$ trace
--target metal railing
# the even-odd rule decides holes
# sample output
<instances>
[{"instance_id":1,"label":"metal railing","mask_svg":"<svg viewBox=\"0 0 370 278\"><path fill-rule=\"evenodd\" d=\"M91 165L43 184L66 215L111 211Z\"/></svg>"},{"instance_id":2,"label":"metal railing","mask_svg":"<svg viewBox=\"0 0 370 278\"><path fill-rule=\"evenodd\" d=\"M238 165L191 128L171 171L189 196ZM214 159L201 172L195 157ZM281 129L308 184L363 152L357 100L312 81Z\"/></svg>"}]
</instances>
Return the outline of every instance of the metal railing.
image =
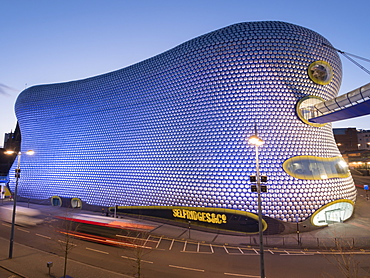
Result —
<instances>
[{"instance_id":1,"label":"metal railing","mask_svg":"<svg viewBox=\"0 0 370 278\"><path fill-rule=\"evenodd\" d=\"M337 248L339 247L344 250L347 249L355 249L370 248L370 237L320 237L304 236L300 235L299 240L297 236L290 235L288 236L264 236L263 240L266 247L289 248L303 248L320 249ZM258 244L258 237L254 236L249 236L249 239L246 240L246 245L257 246Z\"/></svg>"}]
</instances>

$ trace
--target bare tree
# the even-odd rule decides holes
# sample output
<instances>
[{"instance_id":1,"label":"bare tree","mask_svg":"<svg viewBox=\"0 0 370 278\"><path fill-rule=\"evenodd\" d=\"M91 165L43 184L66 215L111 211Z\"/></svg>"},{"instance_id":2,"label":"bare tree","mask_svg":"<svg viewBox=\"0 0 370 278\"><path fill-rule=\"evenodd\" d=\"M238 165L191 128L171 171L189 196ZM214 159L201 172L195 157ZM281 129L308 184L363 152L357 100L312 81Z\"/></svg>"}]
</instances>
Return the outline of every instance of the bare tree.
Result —
<instances>
[{"instance_id":1,"label":"bare tree","mask_svg":"<svg viewBox=\"0 0 370 278\"><path fill-rule=\"evenodd\" d=\"M356 258L353 243L351 240L347 240L342 238L334 238L334 248L330 248L325 256L330 263L334 264L343 275L343 277L350 278L359 278L359 273L358 275L360 265L360 261ZM333 277L338 278L336 276L326 273L322 277Z\"/></svg>"},{"instance_id":2,"label":"bare tree","mask_svg":"<svg viewBox=\"0 0 370 278\"><path fill-rule=\"evenodd\" d=\"M116 236L119 238L119 245L124 252L123 253L125 254L120 257L127 259L132 262L132 266L134 270L133 276L137 278L143 278L142 274L143 262L145 262L144 257L148 255L153 248L149 246L151 241L149 239L149 233L145 231L138 231L122 230L121 234Z\"/></svg>"},{"instance_id":3,"label":"bare tree","mask_svg":"<svg viewBox=\"0 0 370 278\"><path fill-rule=\"evenodd\" d=\"M78 229L78 223L72 221L73 217L73 213L71 209L67 209L64 217L58 217L59 219L58 224L56 227L56 231L57 231L59 235L57 241L61 250L62 250L64 259L63 276L65 278L67 273L67 267L68 257L72 249L76 246L75 242L75 238L76 232Z\"/></svg>"}]
</instances>

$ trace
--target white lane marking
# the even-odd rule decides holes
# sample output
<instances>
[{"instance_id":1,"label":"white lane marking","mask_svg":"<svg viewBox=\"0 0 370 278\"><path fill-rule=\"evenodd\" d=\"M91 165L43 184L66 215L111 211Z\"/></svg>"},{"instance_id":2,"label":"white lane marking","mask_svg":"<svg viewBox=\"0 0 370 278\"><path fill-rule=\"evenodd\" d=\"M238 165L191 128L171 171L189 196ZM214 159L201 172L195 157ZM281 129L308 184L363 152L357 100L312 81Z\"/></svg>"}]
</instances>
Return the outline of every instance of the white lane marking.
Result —
<instances>
[{"instance_id":1,"label":"white lane marking","mask_svg":"<svg viewBox=\"0 0 370 278\"><path fill-rule=\"evenodd\" d=\"M253 247L254 252L257 254L259 254L259 252L255 249Z\"/></svg>"},{"instance_id":2,"label":"white lane marking","mask_svg":"<svg viewBox=\"0 0 370 278\"><path fill-rule=\"evenodd\" d=\"M234 276L241 277L248 277L257 278L261 276L248 275L240 274L228 273L224 273L224 275Z\"/></svg>"},{"instance_id":3,"label":"white lane marking","mask_svg":"<svg viewBox=\"0 0 370 278\"><path fill-rule=\"evenodd\" d=\"M142 260L140 261L143 262L153 264L153 262L152 261Z\"/></svg>"},{"instance_id":4,"label":"white lane marking","mask_svg":"<svg viewBox=\"0 0 370 278\"><path fill-rule=\"evenodd\" d=\"M184 252L185 252L187 243L187 241L185 241L183 250L181 251Z\"/></svg>"},{"instance_id":5,"label":"white lane marking","mask_svg":"<svg viewBox=\"0 0 370 278\"><path fill-rule=\"evenodd\" d=\"M181 266L169 265L169 267L178 268L180 269L189 270L201 272L205 272L206 271L202 269L198 269L186 267Z\"/></svg>"},{"instance_id":6,"label":"white lane marking","mask_svg":"<svg viewBox=\"0 0 370 278\"><path fill-rule=\"evenodd\" d=\"M296 253L292 252L294 253L289 253L289 252L285 250L283 251L287 253L283 254L279 254L281 255L286 256L303 256L314 255L311 253L306 253L302 251L299 251L302 253Z\"/></svg>"},{"instance_id":7,"label":"white lane marking","mask_svg":"<svg viewBox=\"0 0 370 278\"><path fill-rule=\"evenodd\" d=\"M169 250L171 250L173 246L174 242L174 239L172 239L172 241L170 245Z\"/></svg>"},{"instance_id":8,"label":"white lane marking","mask_svg":"<svg viewBox=\"0 0 370 278\"><path fill-rule=\"evenodd\" d=\"M51 237L39 234L36 233L36 235L47 239L51 239Z\"/></svg>"},{"instance_id":9,"label":"white lane marking","mask_svg":"<svg viewBox=\"0 0 370 278\"><path fill-rule=\"evenodd\" d=\"M136 261L139 259L131 257L124 256L120 256L123 258ZM142 262L153 264L153 262L152 261L140 260Z\"/></svg>"},{"instance_id":10,"label":"white lane marking","mask_svg":"<svg viewBox=\"0 0 370 278\"><path fill-rule=\"evenodd\" d=\"M26 230L21 228L18 228L16 229L24 232L29 233L31 232L28 230Z\"/></svg>"},{"instance_id":11,"label":"white lane marking","mask_svg":"<svg viewBox=\"0 0 370 278\"><path fill-rule=\"evenodd\" d=\"M210 248L212 253L214 253L214 250L211 244L210 243Z\"/></svg>"},{"instance_id":12,"label":"white lane marking","mask_svg":"<svg viewBox=\"0 0 370 278\"><path fill-rule=\"evenodd\" d=\"M226 246L225 245L223 246L227 254L229 254L229 252Z\"/></svg>"},{"instance_id":13,"label":"white lane marking","mask_svg":"<svg viewBox=\"0 0 370 278\"><path fill-rule=\"evenodd\" d=\"M107 252L103 251L90 248L86 247L87 250L93 251L105 254L110 254Z\"/></svg>"},{"instance_id":14,"label":"white lane marking","mask_svg":"<svg viewBox=\"0 0 370 278\"><path fill-rule=\"evenodd\" d=\"M308 254L304 253L306 254L296 253L292 253L294 254L288 253L290 254L281 254L279 255L286 256L306 256L315 255L313 254Z\"/></svg>"},{"instance_id":15,"label":"white lane marking","mask_svg":"<svg viewBox=\"0 0 370 278\"><path fill-rule=\"evenodd\" d=\"M57 241L64 244L67 244L67 242L60 240ZM68 245L77 246L77 245L69 242Z\"/></svg>"},{"instance_id":16,"label":"white lane marking","mask_svg":"<svg viewBox=\"0 0 370 278\"><path fill-rule=\"evenodd\" d=\"M191 251L180 251L186 253L201 254L213 254L215 253L209 252L205 252Z\"/></svg>"},{"instance_id":17,"label":"white lane marking","mask_svg":"<svg viewBox=\"0 0 370 278\"><path fill-rule=\"evenodd\" d=\"M274 252L269 249L267 250L272 254L274 254Z\"/></svg>"},{"instance_id":18,"label":"white lane marking","mask_svg":"<svg viewBox=\"0 0 370 278\"><path fill-rule=\"evenodd\" d=\"M257 256L260 254L250 253L229 253L229 255L236 256Z\"/></svg>"},{"instance_id":19,"label":"white lane marking","mask_svg":"<svg viewBox=\"0 0 370 278\"><path fill-rule=\"evenodd\" d=\"M192 253L207 254L212 254L214 253L212 248L212 252L206 252L200 251L200 243L198 243L197 248L197 250L195 251L190 251L186 250L187 245L187 241L185 241L184 244L183 250L180 252L188 253Z\"/></svg>"},{"instance_id":20,"label":"white lane marking","mask_svg":"<svg viewBox=\"0 0 370 278\"><path fill-rule=\"evenodd\" d=\"M244 253L241 248L238 247L238 249L243 255Z\"/></svg>"},{"instance_id":21,"label":"white lane marking","mask_svg":"<svg viewBox=\"0 0 370 278\"><path fill-rule=\"evenodd\" d=\"M162 239L162 236L161 236L157 243L156 247L155 248L157 249Z\"/></svg>"},{"instance_id":22,"label":"white lane marking","mask_svg":"<svg viewBox=\"0 0 370 278\"><path fill-rule=\"evenodd\" d=\"M143 245L144 247L146 245L150 237L150 234L145 241Z\"/></svg>"}]
</instances>

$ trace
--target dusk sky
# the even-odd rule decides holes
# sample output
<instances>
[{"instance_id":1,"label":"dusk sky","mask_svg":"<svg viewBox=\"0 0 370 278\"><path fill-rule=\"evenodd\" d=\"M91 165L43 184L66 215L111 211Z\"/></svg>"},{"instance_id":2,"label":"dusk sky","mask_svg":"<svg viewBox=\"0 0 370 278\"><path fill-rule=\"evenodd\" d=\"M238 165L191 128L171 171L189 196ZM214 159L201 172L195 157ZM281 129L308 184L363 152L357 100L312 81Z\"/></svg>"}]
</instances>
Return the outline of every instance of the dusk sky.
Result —
<instances>
[{"instance_id":1,"label":"dusk sky","mask_svg":"<svg viewBox=\"0 0 370 278\"><path fill-rule=\"evenodd\" d=\"M0 132L0 147L2 146L4 133L14 130L16 123L14 104L19 93L27 87L40 84L56 83L81 79L120 69L161 53L195 37L235 23L241 22L275 20L288 22L314 30L328 39L337 49L366 58L370 60L370 0L338 1L284 1L268 0L262 1L240 0L188 0L184 1L170 0L137 1L55 0L20 0L14 1L0 0L0 36L1 61L0 68L0 101L1 105ZM340 94L346 93L370 82L370 75L340 55L343 63L343 78ZM334 123L333 127L356 127L360 129L370 129L370 115L355 119ZM370 71L370 63L358 60L366 68Z\"/></svg>"}]
</instances>

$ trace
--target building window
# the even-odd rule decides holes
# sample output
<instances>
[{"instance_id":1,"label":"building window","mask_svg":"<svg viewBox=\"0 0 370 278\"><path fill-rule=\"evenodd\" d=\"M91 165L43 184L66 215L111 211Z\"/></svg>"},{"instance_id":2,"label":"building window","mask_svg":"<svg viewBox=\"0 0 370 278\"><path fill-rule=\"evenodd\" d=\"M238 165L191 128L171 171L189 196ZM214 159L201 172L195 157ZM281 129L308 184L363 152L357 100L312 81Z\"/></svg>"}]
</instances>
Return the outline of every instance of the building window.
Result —
<instances>
[{"instance_id":1,"label":"building window","mask_svg":"<svg viewBox=\"0 0 370 278\"><path fill-rule=\"evenodd\" d=\"M342 157L325 158L313 156L296 156L285 161L283 165L284 170L290 175L294 177L299 179L314 180L321 180L331 178L344 178L349 176L349 171L348 166Z\"/></svg>"},{"instance_id":2,"label":"building window","mask_svg":"<svg viewBox=\"0 0 370 278\"><path fill-rule=\"evenodd\" d=\"M326 123L322 124L315 123L311 122L309 122L309 119L321 116L320 112L314 107L315 105L324 101L325 100L317 96L310 95L303 98L299 100L296 106L296 111L298 116L300 120L307 124L312 126L319 127L326 125Z\"/></svg>"}]
</instances>

